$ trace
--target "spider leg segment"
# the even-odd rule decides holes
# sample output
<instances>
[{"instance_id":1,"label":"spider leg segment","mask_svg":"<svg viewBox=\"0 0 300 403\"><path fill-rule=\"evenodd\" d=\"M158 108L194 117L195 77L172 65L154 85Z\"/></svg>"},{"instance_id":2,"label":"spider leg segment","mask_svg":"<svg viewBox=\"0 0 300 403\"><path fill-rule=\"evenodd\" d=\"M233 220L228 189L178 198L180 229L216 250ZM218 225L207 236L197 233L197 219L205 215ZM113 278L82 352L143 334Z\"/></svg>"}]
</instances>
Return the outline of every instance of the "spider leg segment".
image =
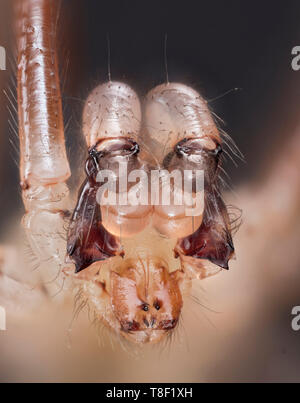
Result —
<instances>
[{"instance_id":1,"label":"spider leg segment","mask_svg":"<svg viewBox=\"0 0 300 403\"><path fill-rule=\"evenodd\" d=\"M65 256L65 214L69 190L65 182L71 176L65 146L62 107L56 49L55 45L57 8L58 3L50 0L26 0L16 2L15 14L17 47L18 54L17 65L18 106L20 149L20 172L22 195L26 213L23 219L23 224L32 250L41 265L47 261L47 269L41 270L42 280L48 282L53 279L54 289L61 287L57 270L61 269Z\"/></svg>"}]
</instances>

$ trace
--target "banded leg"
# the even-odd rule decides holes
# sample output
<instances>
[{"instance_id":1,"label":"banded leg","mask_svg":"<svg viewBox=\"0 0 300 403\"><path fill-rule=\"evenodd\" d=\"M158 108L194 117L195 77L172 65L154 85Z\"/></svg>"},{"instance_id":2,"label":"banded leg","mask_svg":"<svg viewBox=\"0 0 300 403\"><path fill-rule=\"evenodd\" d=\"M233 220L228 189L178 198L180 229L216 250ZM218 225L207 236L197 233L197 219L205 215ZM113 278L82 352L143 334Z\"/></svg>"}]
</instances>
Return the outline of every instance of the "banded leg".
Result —
<instances>
[{"instance_id":1,"label":"banded leg","mask_svg":"<svg viewBox=\"0 0 300 403\"><path fill-rule=\"evenodd\" d=\"M32 250L40 265L41 280L55 291L61 287L61 281L59 273L65 258L65 243L64 212L67 206L68 194L68 189L65 182L70 176L70 170L66 154L62 110L61 98L55 41L57 15L59 2L48 0L25 0L16 2L15 12L18 59L17 81L18 85L18 105L20 148L20 172L22 195L26 213L23 219L23 224Z\"/></svg>"}]
</instances>

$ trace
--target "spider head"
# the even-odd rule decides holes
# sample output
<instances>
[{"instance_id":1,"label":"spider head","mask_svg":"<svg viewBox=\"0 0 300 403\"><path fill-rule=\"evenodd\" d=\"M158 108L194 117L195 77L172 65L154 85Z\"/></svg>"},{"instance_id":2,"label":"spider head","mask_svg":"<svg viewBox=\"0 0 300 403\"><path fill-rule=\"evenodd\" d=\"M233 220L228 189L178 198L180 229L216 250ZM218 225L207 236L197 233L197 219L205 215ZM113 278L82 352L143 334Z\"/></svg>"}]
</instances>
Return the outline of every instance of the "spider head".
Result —
<instances>
[{"instance_id":1,"label":"spider head","mask_svg":"<svg viewBox=\"0 0 300 403\"><path fill-rule=\"evenodd\" d=\"M128 259L119 272L112 271L110 275L111 303L112 309L115 317L119 323L121 333L128 339L136 343L155 342L160 340L169 332L175 328L178 322L182 306L182 297L180 288L181 276L181 271L177 271L170 273L167 266L161 259L149 258L147 261Z\"/></svg>"}]
</instances>

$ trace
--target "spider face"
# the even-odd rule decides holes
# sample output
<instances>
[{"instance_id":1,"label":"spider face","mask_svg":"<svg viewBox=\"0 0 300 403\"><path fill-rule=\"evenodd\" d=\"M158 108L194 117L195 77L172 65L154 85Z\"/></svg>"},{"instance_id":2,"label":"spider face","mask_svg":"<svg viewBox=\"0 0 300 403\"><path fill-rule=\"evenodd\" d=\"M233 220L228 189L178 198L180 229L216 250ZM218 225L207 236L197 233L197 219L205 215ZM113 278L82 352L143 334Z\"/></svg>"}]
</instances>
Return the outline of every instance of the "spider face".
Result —
<instances>
[{"instance_id":1,"label":"spider face","mask_svg":"<svg viewBox=\"0 0 300 403\"><path fill-rule=\"evenodd\" d=\"M178 322L182 306L182 299L180 287L181 274L177 271L169 273L169 268L161 259L155 258L150 258L145 262L138 260L131 260L127 261L122 269L119 273L111 271L111 301L114 314L120 325L120 330L125 337L136 342L155 342L160 340L169 331L175 328Z\"/></svg>"},{"instance_id":2,"label":"spider face","mask_svg":"<svg viewBox=\"0 0 300 403\"><path fill-rule=\"evenodd\" d=\"M92 144L86 164L86 178L80 190L68 234L68 253L75 264L75 273L90 273L89 267L97 263L100 279L107 296L102 302L103 294L91 298L98 314L112 328L134 342L156 342L175 327L178 322L182 306L181 286L184 281L190 279L191 273L197 278L205 278L209 271L207 261L213 264L213 274L221 267L226 269L233 250L226 208L219 194L217 180L220 160L221 140L204 101L195 91L181 84L167 84L159 86L148 94L145 105L140 108L137 96L131 88L124 84L111 82L99 86L91 92L83 112L84 130L88 145ZM107 266L107 278L102 283L101 276ZM196 200L197 209L187 209ZM88 275L88 281L95 281L95 277ZM166 188L169 197L164 198ZM199 177L203 182L199 188Z\"/></svg>"}]
</instances>

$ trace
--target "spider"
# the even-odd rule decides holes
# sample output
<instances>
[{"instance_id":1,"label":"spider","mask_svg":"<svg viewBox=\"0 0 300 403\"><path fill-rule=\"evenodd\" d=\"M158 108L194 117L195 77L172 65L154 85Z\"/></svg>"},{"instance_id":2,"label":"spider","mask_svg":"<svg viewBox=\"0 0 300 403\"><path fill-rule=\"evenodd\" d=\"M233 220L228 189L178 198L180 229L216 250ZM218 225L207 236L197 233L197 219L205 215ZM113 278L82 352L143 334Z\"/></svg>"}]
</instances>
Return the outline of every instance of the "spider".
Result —
<instances>
[{"instance_id":1,"label":"spider","mask_svg":"<svg viewBox=\"0 0 300 403\"><path fill-rule=\"evenodd\" d=\"M246 129L243 138L251 142L255 137L260 150L268 138L267 153L253 160L247 148L247 160L258 165L262 163L269 170L258 169L254 180L242 183L237 190L239 197L237 204L243 209L243 224L234 238L237 260L230 260L230 269L211 279L193 282L194 292L189 289L190 281L185 277L186 290L179 286L184 302L180 315L181 321L174 330L160 331L162 336L159 349L172 340L171 354L158 361L154 354L153 344L149 346L149 357L144 357L148 347L141 342L143 357L142 361L132 360L117 346L116 351L108 353L94 342L95 336L88 328L86 315L82 315L78 321L79 342L71 353L65 349L65 332L73 302L71 291L78 286L80 290L76 296L76 307L83 307L92 288L97 293L89 305L96 312L92 304L103 300L101 296L108 298L109 274L110 267L116 278L131 279L132 271L129 266L122 273L112 262L118 259L122 264L131 250L133 255L140 241L146 240L175 272L180 269L180 258L169 254L176 246L166 234L146 239L145 230L126 237L124 221L121 237L124 254L95 263L75 274L74 254L69 257L70 263L65 262L67 234L77 199L72 202L72 188L70 197L66 185L45 186L40 195L50 202L51 211L35 198L30 206L38 216L31 215L31 225L27 230L31 246L38 259L38 268L31 273L37 276L34 290L29 289L25 261L13 259L17 232L11 234L13 247L0 246L0 305L6 308L8 324L6 332L0 332L4 373L5 379L62 379L83 380L155 381L228 380L261 380L296 379L299 373L297 356L298 334L292 330L290 324L292 307L299 304L299 143L299 119L296 86L297 73L291 72L291 87L287 88L286 81L290 67L290 60L283 59L284 67L281 81L276 83L276 88L289 89L276 97L265 88L255 87L255 94L263 94L262 100L270 95L279 108L274 114L274 104L268 117L272 130L257 124L254 132L247 128L247 120L242 124ZM224 314L213 315L214 330L202 320L202 307L207 301L203 292L193 307L200 286L213 301L213 307ZM113 227L115 207L101 206L103 226L111 233L120 234L118 227ZM145 174L151 169L151 158L140 138L137 156L139 162L145 166ZM146 207L137 220L133 215L127 230L138 230L150 216L153 224L153 214L146 214ZM152 312L159 314L163 311L158 300L135 311L143 315ZM125 336L131 340L141 332L134 329L125 331L115 329L121 348ZM235 32L241 28L232 22L245 21L239 11L231 20ZM169 230L169 220L159 221L165 234ZM82 151L86 158L97 156L95 152L89 153L88 146ZM252 68L247 72L251 85L256 74ZM250 121L257 115L255 111L245 108ZM189 351L181 351L181 342L186 340L189 344ZM99 281L99 287L93 286L93 268ZM226 201L232 202L232 191L225 194ZM13 205L6 212L11 222ZM57 308L56 303L60 297L64 303ZM81 152L74 151L75 158L80 159ZM138 268L142 274L144 266L141 261ZM9 243L10 234L5 231L5 238ZM283 40L278 55L286 44ZM100 262L103 270L97 273ZM40 221L42 214L48 221ZM33 211L27 208L27 217ZM31 365L24 370L26 361ZM265 18L263 18L263 32L265 28ZM287 55L291 53L288 44ZM221 25L217 35L225 25ZM232 49L237 44L233 40ZM111 340L113 332L108 332ZM55 204L59 209L53 211ZM13 327L13 318L17 320ZM25 216L24 223L29 223Z\"/></svg>"},{"instance_id":2,"label":"spider","mask_svg":"<svg viewBox=\"0 0 300 403\"><path fill-rule=\"evenodd\" d=\"M206 102L196 91L182 84L166 82L150 91L142 105L133 89L121 82L109 81L96 87L86 100L83 112L83 132L87 145L86 178L79 192L76 206L72 207L66 180L71 176L65 148L57 62L54 43L57 11L55 5L47 1L20 2L17 6L18 74L18 109L21 158L20 163L21 189L26 212L23 223L31 249L43 267L40 280L50 293L67 294L66 285L79 287L81 299L88 302L98 318L115 332L136 343L158 342L176 328L180 317L184 296L189 294L192 279L203 279L228 268L228 262L235 254L231 235L235 222L230 216L220 194L219 174L222 169L222 148L227 142L236 154L237 150L228 137L221 136ZM109 169L119 183L138 170L145 173L146 182L141 181L135 186L130 186L141 195L146 194L152 184L151 177L153 170L172 172L177 169L181 174L196 167L204 172L203 205L199 215L191 217L185 215L183 205L166 205L152 202L134 206L104 205L97 197L102 182L98 180L99 174ZM122 163L127 165L128 173L116 170ZM171 193L174 197L179 192L173 183ZM192 175L189 179L193 188L196 179ZM160 189L166 188L166 182L162 181ZM116 196L120 197L123 193L119 190Z\"/></svg>"},{"instance_id":3,"label":"spider","mask_svg":"<svg viewBox=\"0 0 300 403\"><path fill-rule=\"evenodd\" d=\"M142 104L134 91L126 83L111 81L98 85L88 96L83 109L83 133L87 144L86 177L79 191L76 206L70 207L69 190L66 181L71 175L65 147L63 119L55 41L57 4L47 0L29 0L16 3L18 113L20 146L20 172L22 196L26 212L23 223L31 250L44 267L42 277L45 288L61 292L66 282L79 287L81 296L95 312L96 317L115 332L136 343L158 342L175 329L180 317L184 295L188 293L193 279L202 279L228 268L228 263L234 253L232 237L233 222L222 199L219 175L222 168L222 148L231 139L221 136L206 102L195 90L183 84L167 82L156 87L148 93ZM119 187L112 192L104 178L108 171L113 177L113 183ZM103 202L108 193L118 200L117 204ZM187 213L197 200L197 213ZM166 202L158 193L167 194L170 199ZM52 281L44 281L49 274L56 275ZM123 180L128 181L128 188L122 189ZM134 196L136 201L132 204L126 202ZM98 193L106 182L106 191ZM199 188L198 172L202 180ZM155 183L153 172L157 175Z\"/></svg>"}]
</instances>

